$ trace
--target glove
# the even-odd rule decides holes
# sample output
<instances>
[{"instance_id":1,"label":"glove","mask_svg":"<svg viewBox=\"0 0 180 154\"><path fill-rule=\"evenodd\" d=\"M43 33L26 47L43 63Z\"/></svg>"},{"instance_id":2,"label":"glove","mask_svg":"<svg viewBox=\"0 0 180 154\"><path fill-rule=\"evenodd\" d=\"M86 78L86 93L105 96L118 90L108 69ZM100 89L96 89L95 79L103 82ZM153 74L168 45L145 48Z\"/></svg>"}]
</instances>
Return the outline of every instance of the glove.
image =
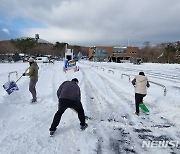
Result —
<instances>
[{"instance_id":1,"label":"glove","mask_svg":"<svg viewBox=\"0 0 180 154\"><path fill-rule=\"evenodd\" d=\"M23 73L22 76L25 76L25 73Z\"/></svg>"}]
</instances>

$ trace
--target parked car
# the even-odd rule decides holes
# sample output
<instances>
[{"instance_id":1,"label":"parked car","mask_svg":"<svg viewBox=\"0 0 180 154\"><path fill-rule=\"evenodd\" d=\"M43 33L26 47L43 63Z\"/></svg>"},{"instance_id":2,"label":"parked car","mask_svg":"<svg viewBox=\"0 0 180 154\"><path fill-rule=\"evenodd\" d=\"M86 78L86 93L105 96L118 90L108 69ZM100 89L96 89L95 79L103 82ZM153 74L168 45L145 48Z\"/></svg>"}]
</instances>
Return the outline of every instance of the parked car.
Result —
<instances>
[{"instance_id":1,"label":"parked car","mask_svg":"<svg viewBox=\"0 0 180 154\"><path fill-rule=\"evenodd\" d=\"M49 61L48 57L36 57L36 62L39 63L49 63Z\"/></svg>"},{"instance_id":2,"label":"parked car","mask_svg":"<svg viewBox=\"0 0 180 154\"><path fill-rule=\"evenodd\" d=\"M29 56L25 56L24 58L23 56L23 62L27 62L29 58Z\"/></svg>"},{"instance_id":3,"label":"parked car","mask_svg":"<svg viewBox=\"0 0 180 154\"><path fill-rule=\"evenodd\" d=\"M78 57L73 57L73 61L74 59L77 63L78 59L79 61Z\"/></svg>"}]
</instances>

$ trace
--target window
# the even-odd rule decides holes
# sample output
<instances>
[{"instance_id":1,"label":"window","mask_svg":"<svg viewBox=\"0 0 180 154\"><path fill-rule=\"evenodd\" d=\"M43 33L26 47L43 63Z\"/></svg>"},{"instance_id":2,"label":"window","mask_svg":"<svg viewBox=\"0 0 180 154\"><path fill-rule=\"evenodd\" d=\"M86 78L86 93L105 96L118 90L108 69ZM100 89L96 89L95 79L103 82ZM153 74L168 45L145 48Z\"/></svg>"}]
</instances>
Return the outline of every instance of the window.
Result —
<instances>
[{"instance_id":1,"label":"window","mask_svg":"<svg viewBox=\"0 0 180 154\"><path fill-rule=\"evenodd\" d=\"M112 52L117 53L126 53L127 51L127 47L114 47L113 49L114 51Z\"/></svg>"}]
</instances>

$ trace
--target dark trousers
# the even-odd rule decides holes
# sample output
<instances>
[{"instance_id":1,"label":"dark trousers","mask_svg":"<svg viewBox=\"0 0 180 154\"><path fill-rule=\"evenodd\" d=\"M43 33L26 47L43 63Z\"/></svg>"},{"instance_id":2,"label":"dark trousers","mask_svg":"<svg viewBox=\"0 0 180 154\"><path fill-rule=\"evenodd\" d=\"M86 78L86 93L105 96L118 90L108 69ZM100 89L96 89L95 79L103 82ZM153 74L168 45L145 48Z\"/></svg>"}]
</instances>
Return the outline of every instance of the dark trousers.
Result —
<instances>
[{"instance_id":1,"label":"dark trousers","mask_svg":"<svg viewBox=\"0 0 180 154\"><path fill-rule=\"evenodd\" d=\"M143 103L143 99L146 95L147 94L143 94L135 93L135 101L136 109L136 113L139 113L139 104Z\"/></svg>"},{"instance_id":2,"label":"dark trousers","mask_svg":"<svg viewBox=\"0 0 180 154\"><path fill-rule=\"evenodd\" d=\"M31 92L32 96L32 97L35 101L37 99L36 92L36 87L35 89L36 85L36 84L38 80L30 80L29 85L29 91Z\"/></svg>"},{"instance_id":3,"label":"dark trousers","mask_svg":"<svg viewBox=\"0 0 180 154\"><path fill-rule=\"evenodd\" d=\"M61 118L62 114L64 113L67 108L71 108L75 110L75 112L77 112L79 120L80 120L80 125L84 126L85 124L85 117L84 110L82 106L81 102L77 102L72 100L66 99L59 99L59 101L58 110L54 116L54 117L53 121L49 130L51 131L55 131L57 126L59 125Z\"/></svg>"}]
</instances>

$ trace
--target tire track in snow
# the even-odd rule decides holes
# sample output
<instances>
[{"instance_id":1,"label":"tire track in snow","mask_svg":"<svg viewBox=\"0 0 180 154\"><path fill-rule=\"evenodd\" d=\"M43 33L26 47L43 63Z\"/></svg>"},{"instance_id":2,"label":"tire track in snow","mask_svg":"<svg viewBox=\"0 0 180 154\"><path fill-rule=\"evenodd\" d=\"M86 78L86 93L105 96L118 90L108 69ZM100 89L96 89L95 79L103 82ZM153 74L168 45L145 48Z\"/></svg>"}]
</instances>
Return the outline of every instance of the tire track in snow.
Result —
<instances>
[{"instance_id":1,"label":"tire track in snow","mask_svg":"<svg viewBox=\"0 0 180 154\"><path fill-rule=\"evenodd\" d=\"M143 116L141 119L140 123L142 124L143 128L143 129L137 129L139 130L150 130L151 134L157 134L157 131L159 135L155 136L153 135L149 135L149 132L150 131L141 132L140 133L138 136L140 139L146 139L151 138L151 140L155 140L153 139L159 140L163 140L164 136L165 138L165 139L170 141L173 140L177 140L179 139L175 136L169 135L173 128L177 133L177 135L179 131L177 127L167 119L163 117L157 117L157 115L154 119L155 114L152 119L150 116ZM114 85L114 82L111 82L111 79L107 77L103 76L97 72L97 75L98 73L100 77L101 75L102 80L106 82L113 91L114 91L118 96L120 92L120 97L124 100L130 102L128 103L132 102L130 101L129 97L127 97L128 94L122 91L122 88L121 91L119 87L118 89L115 83ZM128 120L132 121L136 120L134 118L132 119L129 118L133 116L127 116ZM165 131L164 135L161 135L161 132L162 130L164 128L167 130L163 130L164 131ZM171 148L171 149L173 152L177 150L175 148ZM157 128L162 128L159 130L155 129ZM136 129L133 129L134 132L135 131ZM166 129L166 128L168 128L171 130ZM154 120L155 118L156 120L156 121ZM157 120L158 122L158 123L156 122ZM147 129L144 129L145 127ZM148 134L146 134L147 132L148 132Z\"/></svg>"},{"instance_id":2,"label":"tire track in snow","mask_svg":"<svg viewBox=\"0 0 180 154\"><path fill-rule=\"evenodd\" d=\"M128 129L132 134L136 136L136 138L132 139L129 136L129 141L126 142L128 142L133 140L135 143L138 137L140 139L139 142L143 142L140 140L151 138L152 140L155 139L159 139L159 140L163 139L163 136L167 138L166 139L170 140L174 138L174 139L178 139L170 135L169 137L171 130L168 130L166 126L171 127L170 129L173 127L174 127L168 120L164 118L160 118L160 120L157 116L156 118L158 118L158 123L152 118L148 116L142 116L139 122L138 116L138 118L133 118L136 116L134 115L130 116L128 113L128 117L126 114L125 118L129 121L137 122L138 120L140 125L136 125L135 127L127 127L130 129ZM98 74L101 78L117 96L118 97L125 102L128 102L132 104L132 102L127 95L127 93L124 93L122 89L117 88L117 82L115 85L107 76L107 78L104 76L100 74L96 73L96 75ZM89 85L89 89L87 89L88 93L90 91L92 91L92 94L96 96L93 98L99 98L101 100L103 96L101 95L102 96L97 95L98 90L97 90L96 86L92 85L89 80L84 82L88 83L86 85L87 88ZM115 138L111 137L111 142L110 142L113 147L115 151L116 152L120 152L118 151L125 150L119 148L119 143L118 139L113 139ZM126 149L129 153L137 153L132 149ZM162 127L160 130L158 130L154 127L159 127L163 126ZM102 142L99 142L99 147L102 147ZM171 148L172 151L176 151L176 149ZM99 113L95 112L97 113L92 112L95 113L92 115L96 115ZM124 104L125 107L128 104ZM163 124L159 124L160 121ZM177 130L177 128L173 128L173 129ZM91 109L94 108L93 105ZM144 129L145 131L144 131L140 131ZM156 134L156 136L152 135L155 134ZM138 132L135 130L139 130ZM151 131L147 131L145 130L149 130ZM123 140L119 141L122 142L122 141ZM132 122L130 125L131 126ZM135 128L137 127L138 129ZM162 132L163 129L163 134ZM120 92L120 96L119 94Z\"/></svg>"},{"instance_id":3,"label":"tire track in snow","mask_svg":"<svg viewBox=\"0 0 180 154\"><path fill-rule=\"evenodd\" d=\"M97 117L95 119L99 121L99 123L97 126L98 145L97 146L97 153L104 153L102 152L109 153L118 153L122 152L131 153L136 153L134 150L129 148L129 146L133 147L131 138L127 135L125 136L124 134L128 134L130 133L126 132L124 126L122 126L122 123L125 123L122 118L123 117L120 117L122 120L120 124L118 120L117 122L114 118L118 112L118 109L111 103L109 103L109 99L98 93L98 91L94 86L91 81L87 76L84 70L83 69L83 73L85 81L84 81L86 89L86 94L88 98L92 97L95 99L91 100L91 99L88 100L89 104L92 103L90 104L92 105L88 105L89 113L93 113L91 114ZM104 105L108 107L106 108L102 109ZM117 140L117 136L122 136L119 138ZM108 114L104 113L104 112L108 111ZM118 148L120 146L120 142L122 147ZM116 114L113 114L114 111ZM89 71L88 74L89 76ZM128 141L126 142L123 141Z\"/></svg>"},{"instance_id":4,"label":"tire track in snow","mask_svg":"<svg viewBox=\"0 0 180 154\"><path fill-rule=\"evenodd\" d=\"M87 77L84 71L82 71L84 75L84 82L86 89L86 93L89 104L86 105L90 105L87 107L93 109L90 111L94 113L91 115L97 115L97 113L99 118L103 120L104 118L102 117L106 117L106 114L111 114L107 116L110 118L108 119L112 119L114 118L113 116L112 109L115 109L114 104L113 106L114 101L110 99L109 99L104 95L101 93L98 92L101 91L97 89L99 88L96 88L94 84L92 84L93 81ZM106 113L102 113L102 111L107 111L105 110L109 111ZM100 115L102 116L99 116Z\"/></svg>"}]
</instances>

